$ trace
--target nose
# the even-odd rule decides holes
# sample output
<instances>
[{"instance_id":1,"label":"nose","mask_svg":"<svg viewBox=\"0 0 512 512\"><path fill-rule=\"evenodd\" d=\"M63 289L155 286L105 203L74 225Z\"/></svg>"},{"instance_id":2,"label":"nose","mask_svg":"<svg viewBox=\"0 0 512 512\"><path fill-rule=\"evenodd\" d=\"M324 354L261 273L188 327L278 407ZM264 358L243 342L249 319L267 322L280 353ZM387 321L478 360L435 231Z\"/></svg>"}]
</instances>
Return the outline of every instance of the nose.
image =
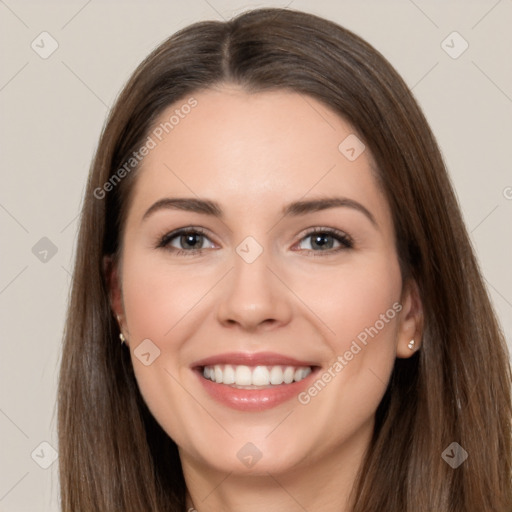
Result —
<instances>
[{"instance_id":1,"label":"nose","mask_svg":"<svg viewBox=\"0 0 512 512\"><path fill-rule=\"evenodd\" d=\"M276 265L272 264L265 249L258 258L250 263L246 261L235 252L232 270L228 274L226 281L221 290L217 312L218 321L225 327L238 327L246 331L271 330L285 325L290 322L292 315L291 291L283 283L287 281L275 270Z\"/></svg>"}]
</instances>

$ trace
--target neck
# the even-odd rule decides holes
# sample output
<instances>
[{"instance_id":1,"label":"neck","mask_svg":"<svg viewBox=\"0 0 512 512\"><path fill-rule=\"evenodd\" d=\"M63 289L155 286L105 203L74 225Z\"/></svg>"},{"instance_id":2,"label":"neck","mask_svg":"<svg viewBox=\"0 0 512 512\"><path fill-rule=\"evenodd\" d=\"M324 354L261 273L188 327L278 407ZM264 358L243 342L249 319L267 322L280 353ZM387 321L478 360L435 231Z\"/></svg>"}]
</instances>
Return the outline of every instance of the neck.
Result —
<instances>
[{"instance_id":1,"label":"neck","mask_svg":"<svg viewBox=\"0 0 512 512\"><path fill-rule=\"evenodd\" d=\"M276 474L270 470L258 475L241 474L229 470L223 473L209 466L198 463L196 459L190 458L180 450L180 454L187 488L187 512L233 512L241 510L245 512L282 512L282 510L306 510L310 512L350 512L355 496L351 495L361 463L370 442L373 431L373 419L336 450L332 450L319 456L307 455L297 467Z\"/></svg>"}]
</instances>

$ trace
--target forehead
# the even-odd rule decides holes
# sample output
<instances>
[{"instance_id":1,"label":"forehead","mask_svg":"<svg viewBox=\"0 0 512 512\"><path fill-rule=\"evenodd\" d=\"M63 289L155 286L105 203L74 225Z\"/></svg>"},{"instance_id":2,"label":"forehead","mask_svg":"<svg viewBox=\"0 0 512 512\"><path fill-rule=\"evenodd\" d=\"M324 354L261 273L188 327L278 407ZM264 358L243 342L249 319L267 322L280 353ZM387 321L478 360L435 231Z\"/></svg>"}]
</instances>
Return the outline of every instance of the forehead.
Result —
<instances>
[{"instance_id":1,"label":"forehead","mask_svg":"<svg viewBox=\"0 0 512 512\"><path fill-rule=\"evenodd\" d=\"M155 145L144 159L136 182L133 198L133 210L141 216L149 204L164 197L197 196L216 200L224 206L228 215L231 206L234 214L241 208L268 213L270 205L279 211L282 204L317 195L340 195L371 204L377 216L386 216L387 206L378 188L372 167L372 158L367 148L354 160L354 152L346 152L348 146L359 152L362 147L355 131L347 121L319 101L309 96L283 90L249 93L237 87L223 87L219 89L198 91L170 106L162 112L149 134ZM182 108L191 104L196 106Z\"/></svg>"}]
</instances>

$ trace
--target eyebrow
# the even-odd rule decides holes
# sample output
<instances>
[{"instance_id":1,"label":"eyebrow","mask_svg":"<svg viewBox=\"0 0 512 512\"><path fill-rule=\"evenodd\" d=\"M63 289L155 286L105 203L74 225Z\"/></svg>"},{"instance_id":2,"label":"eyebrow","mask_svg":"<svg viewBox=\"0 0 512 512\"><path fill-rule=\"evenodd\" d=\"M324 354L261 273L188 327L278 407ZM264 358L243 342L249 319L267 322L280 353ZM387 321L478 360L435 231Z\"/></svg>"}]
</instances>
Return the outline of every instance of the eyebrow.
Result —
<instances>
[{"instance_id":1,"label":"eyebrow","mask_svg":"<svg viewBox=\"0 0 512 512\"><path fill-rule=\"evenodd\" d=\"M316 199L296 201L284 206L281 213L285 217L290 216L295 217L315 212L337 207L346 207L351 208L365 215L377 229L378 225L374 216L367 208L357 201L348 198L338 197L328 197ZM164 198L155 202L144 214L142 218L143 221L157 211L169 209L174 210L186 211L213 216L222 219L223 217L223 211L218 203L210 200L194 198Z\"/></svg>"}]
</instances>

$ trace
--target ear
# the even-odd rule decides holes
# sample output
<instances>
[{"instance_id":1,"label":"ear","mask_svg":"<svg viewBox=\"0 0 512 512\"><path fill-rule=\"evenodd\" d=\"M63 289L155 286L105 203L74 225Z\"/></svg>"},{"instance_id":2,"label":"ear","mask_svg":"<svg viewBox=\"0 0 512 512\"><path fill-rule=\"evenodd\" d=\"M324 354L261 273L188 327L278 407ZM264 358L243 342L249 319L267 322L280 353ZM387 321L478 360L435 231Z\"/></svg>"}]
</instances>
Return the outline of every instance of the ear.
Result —
<instances>
[{"instance_id":1,"label":"ear","mask_svg":"<svg viewBox=\"0 0 512 512\"><path fill-rule=\"evenodd\" d=\"M114 260L113 256L104 256L103 261L103 268L108 290L111 309L119 324L120 330L124 333L126 332L125 327L125 318L122 294L122 288L121 284L119 264Z\"/></svg>"},{"instance_id":2,"label":"ear","mask_svg":"<svg viewBox=\"0 0 512 512\"><path fill-rule=\"evenodd\" d=\"M420 348L422 339L424 319L422 303L418 286L414 280L411 279L405 283L402 295L402 309L400 313L397 337L396 357L400 358L409 358ZM415 340L411 350L409 346L411 340Z\"/></svg>"}]
</instances>

